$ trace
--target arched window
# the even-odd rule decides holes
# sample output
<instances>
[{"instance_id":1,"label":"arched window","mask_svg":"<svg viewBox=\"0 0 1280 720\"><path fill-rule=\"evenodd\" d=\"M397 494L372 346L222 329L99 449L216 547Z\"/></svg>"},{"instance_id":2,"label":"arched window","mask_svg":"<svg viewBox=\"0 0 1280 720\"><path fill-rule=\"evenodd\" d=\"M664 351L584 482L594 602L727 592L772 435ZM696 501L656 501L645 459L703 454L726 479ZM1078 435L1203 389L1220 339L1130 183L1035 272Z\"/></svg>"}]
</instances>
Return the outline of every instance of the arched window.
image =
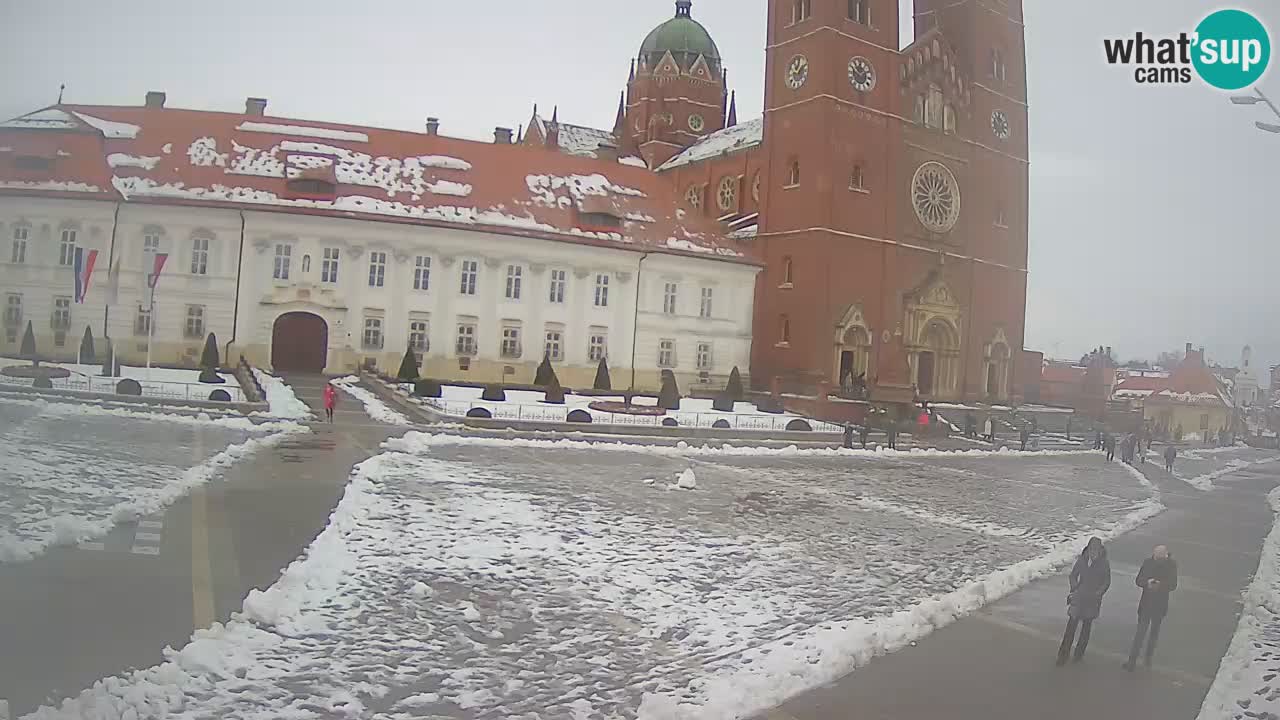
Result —
<instances>
[{"instance_id":1,"label":"arched window","mask_svg":"<svg viewBox=\"0 0 1280 720\"><path fill-rule=\"evenodd\" d=\"M926 101L925 114L926 125L931 128L937 129L942 127L943 123L943 96L941 88L935 85L930 87Z\"/></svg>"},{"instance_id":2,"label":"arched window","mask_svg":"<svg viewBox=\"0 0 1280 720\"><path fill-rule=\"evenodd\" d=\"M914 119L917 124L924 124L925 116L925 101L923 96L916 96L915 101Z\"/></svg>"},{"instance_id":3,"label":"arched window","mask_svg":"<svg viewBox=\"0 0 1280 720\"><path fill-rule=\"evenodd\" d=\"M996 80L1002 83L1006 81L1006 67L1002 51L998 48L991 48L991 77Z\"/></svg>"},{"instance_id":4,"label":"arched window","mask_svg":"<svg viewBox=\"0 0 1280 720\"><path fill-rule=\"evenodd\" d=\"M790 164L789 169L786 187L795 187L799 186L801 177L800 170L800 163L798 159L792 159Z\"/></svg>"},{"instance_id":5,"label":"arched window","mask_svg":"<svg viewBox=\"0 0 1280 720\"><path fill-rule=\"evenodd\" d=\"M793 261L791 256L785 256L783 262L783 274L782 283L788 286L793 285Z\"/></svg>"},{"instance_id":6,"label":"arched window","mask_svg":"<svg viewBox=\"0 0 1280 720\"><path fill-rule=\"evenodd\" d=\"M943 122L943 128L946 133L954 133L956 129L956 117L954 107L950 104L946 104L944 107Z\"/></svg>"},{"instance_id":7,"label":"arched window","mask_svg":"<svg viewBox=\"0 0 1280 720\"><path fill-rule=\"evenodd\" d=\"M780 323L779 342L782 344L789 344L791 336L791 328L788 314L784 314L780 316Z\"/></svg>"}]
</instances>

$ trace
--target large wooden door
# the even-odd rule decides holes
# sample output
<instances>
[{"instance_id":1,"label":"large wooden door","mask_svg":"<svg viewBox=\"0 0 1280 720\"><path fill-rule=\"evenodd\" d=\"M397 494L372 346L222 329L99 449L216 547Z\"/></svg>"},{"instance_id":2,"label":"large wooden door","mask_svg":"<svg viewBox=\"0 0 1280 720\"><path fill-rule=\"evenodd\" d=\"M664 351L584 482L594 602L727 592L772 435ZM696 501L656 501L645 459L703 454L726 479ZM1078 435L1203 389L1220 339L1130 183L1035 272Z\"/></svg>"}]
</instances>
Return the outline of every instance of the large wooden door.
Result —
<instances>
[{"instance_id":1,"label":"large wooden door","mask_svg":"<svg viewBox=\"0 0 1280 720\"><path fill-rule=\"evenodd\" d=\"M933 394L935 385L935 355L931 352L922 352L918 354L917 365L917 391L920 396L929 396Z\"/></svg>"},{"instance_id":2,"label":"large wooden door","mask_svg":"<svg viewBox=\"0 0 1280 720\"><path fill-rule=\"evenodd\" d=\"M327 358L327 324L322 318L314 314L305 312L292 312L281 315L274 324L272 340L271 361L273 369L278 372L308 372L319 373L324 370Z\"/></svg>"}]
</instances>

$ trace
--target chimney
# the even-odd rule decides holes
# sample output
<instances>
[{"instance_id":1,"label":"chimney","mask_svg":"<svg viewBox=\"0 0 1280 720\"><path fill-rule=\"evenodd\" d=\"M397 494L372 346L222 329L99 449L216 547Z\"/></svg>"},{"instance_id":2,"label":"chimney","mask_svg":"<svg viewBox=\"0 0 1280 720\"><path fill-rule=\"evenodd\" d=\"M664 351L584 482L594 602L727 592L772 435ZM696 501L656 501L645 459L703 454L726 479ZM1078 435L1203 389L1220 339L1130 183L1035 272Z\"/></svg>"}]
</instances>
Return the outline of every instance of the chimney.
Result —
<instances>
[{"instance_id":1,"label":"chimney","mask_svg":"<svg viewBox=\"0 0 1280 720\"><path fill-rule=\"evenodd\" d=\"M512 144L513 132L512 128L500 127L496 127L494 131L494 144Z\"/></svg>"},{"instance_id":2,"label":"chimney","mask_svg":"<svg viewBox=\"0 0 1280 720\"><path fill-rule=\"evenodd\" d=\"M597 146L596 153L597 157L603 161L617 163L619 158L619 154L617 145L611 142L606 141Z\"/></svg>"},{"instance_id":3,"label":"chimney","mask_svg":"<svg viewBox=\"0 0 1280 720\"><path fill-rule=\"evenodd\" d=\"M1185 355L1191 355L1192 351L1193 351L1193 347L1192 343L1188 342L1185 345Z\"/></svg>"},{"instance_id":4,"label":"chimney","mask_svg":"<svg viewBox=\"0 0 1280 720\"><path fill-rule=\"evenodd\" d=\"M245 115L261 117L265 115L265 110L267 103L267 99L261 98L250 97L246 99L245 108Z\"/></svg>"},{"instance_id":5,"label":"chimney","mask_svg":"<svg viewBox=\"0 0 1280 720\"><path fill-rule=\"evenodd\" d=\"M433 136L438 135L439 125L439 119L436 117L428 117L426 121L426 133Z\"/></svg>"},{"instance_id":6,"label":"chimney","mask_svg":"<svg viewBox=\"0 0 1280 720\"><path fill-rule=\"evenodd\" d=\"M145 107L150 108L163 108L166 101L166 93L159 91L147 91L145 98Z\"/></svg>"}]
</instances>

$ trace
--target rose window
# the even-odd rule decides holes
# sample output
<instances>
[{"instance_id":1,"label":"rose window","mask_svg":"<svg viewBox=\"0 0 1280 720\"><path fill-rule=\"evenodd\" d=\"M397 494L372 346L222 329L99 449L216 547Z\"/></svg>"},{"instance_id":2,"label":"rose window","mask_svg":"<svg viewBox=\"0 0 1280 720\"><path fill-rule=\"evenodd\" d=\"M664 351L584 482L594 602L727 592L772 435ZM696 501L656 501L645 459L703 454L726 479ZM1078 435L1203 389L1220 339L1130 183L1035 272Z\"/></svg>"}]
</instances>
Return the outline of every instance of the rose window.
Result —
<instances>
[{"instance_id":1,"label":"rose window","mask_svg":"<svg viewBox=\"0 0 1280 720\"><path fill-rule=\"evenodd\" d=\"M957 222L960 209L960 192L955 177L947 167L937 162L927 162L919 167L914 176L911 187L912 204L918 218L924 227L931 232L942 233L950 231Z\"/></svg>"}]
</instances>

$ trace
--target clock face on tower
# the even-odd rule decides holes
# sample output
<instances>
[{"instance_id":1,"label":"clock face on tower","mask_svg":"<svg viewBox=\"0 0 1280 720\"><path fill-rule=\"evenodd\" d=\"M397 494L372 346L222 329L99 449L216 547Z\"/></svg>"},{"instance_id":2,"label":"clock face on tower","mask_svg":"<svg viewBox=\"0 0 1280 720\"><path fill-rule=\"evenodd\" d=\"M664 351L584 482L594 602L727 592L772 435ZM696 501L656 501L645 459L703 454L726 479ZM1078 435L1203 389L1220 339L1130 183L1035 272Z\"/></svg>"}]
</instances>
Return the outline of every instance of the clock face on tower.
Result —
<instances>
[{"instance_id":1,"label":"clock face on tower","mask_svg":"<svg viewBox=\"0 0 1280 720\"><path fill-rule=\"evenodd\" d=\"M797 55L791 59L787 67L785 80L787 87L793 90L797 90L804 85L807 80L809 69L809 63L806 57L802 55Z\"/></svg>"},{"instance_id":2,"label":"clock face on tower","mask_svg":"<svg viewBox=\"0 0 1280 720\"><path fill-rule=\"evenodd\" d=\"M1011 129L1009 121L1005 113L1001 110L997 110L992 113L991 125L993 133L999 140L1007 140L1011 134Z\"/></svg>"},{"instance_id":3,"label":"clock face on tower","mask_svg":"<svg viewBox=\"0 0 1280 720\"><path fill-rule=\"evenodd\" d=\"M866 58L860 57L855 57L848 62L848 77L852 86L859 92L868 92L875 88L876 76L874 68Z\"/></svg>"}]
</instances>

